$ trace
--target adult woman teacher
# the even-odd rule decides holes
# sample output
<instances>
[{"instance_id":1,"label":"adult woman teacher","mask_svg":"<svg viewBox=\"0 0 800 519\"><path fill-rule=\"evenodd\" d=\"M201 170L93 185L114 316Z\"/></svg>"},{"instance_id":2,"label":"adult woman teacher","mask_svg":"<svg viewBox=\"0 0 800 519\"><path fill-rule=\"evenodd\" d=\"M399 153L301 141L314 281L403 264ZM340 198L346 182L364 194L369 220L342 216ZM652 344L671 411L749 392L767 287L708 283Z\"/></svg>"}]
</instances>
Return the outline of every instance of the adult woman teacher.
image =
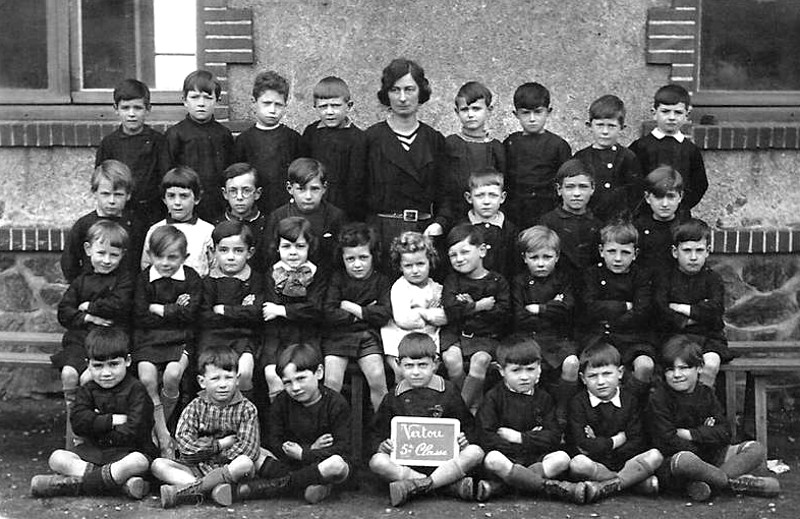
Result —
<instances>
[{"instance_id":1,"label":"adult woman teacher","mask_svg":"<svg viewBox=\"0 0 800 519\"><path fill-rule=\"evenodd\" d=\"M418 108L430 98L431 88L422 68L416 62L403 58L396 58L383 70L378 100L390 109L387 119L372 126L366 131L367 151L367 208L368 220L380 232L384 254L394 237L405 231L411 230L421 232L429 236L441 236L451 223L451 217L446 188L444 165L444 138L441 133L417 119Z\"/></svg>"}]
</instances>

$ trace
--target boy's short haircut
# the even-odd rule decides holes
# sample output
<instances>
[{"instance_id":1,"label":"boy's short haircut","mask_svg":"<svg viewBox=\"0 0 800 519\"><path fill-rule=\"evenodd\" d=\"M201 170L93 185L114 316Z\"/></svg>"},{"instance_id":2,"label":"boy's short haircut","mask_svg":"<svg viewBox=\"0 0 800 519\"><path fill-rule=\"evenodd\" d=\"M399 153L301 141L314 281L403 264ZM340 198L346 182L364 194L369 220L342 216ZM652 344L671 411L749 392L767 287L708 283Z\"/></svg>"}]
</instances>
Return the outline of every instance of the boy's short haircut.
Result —
<instances>
[{"instance_id":1,"label":"boy's short haircut","mask_svg":"<svg viewBox=\"0 0 800 519\"><path fill-rule=\"evenodd\" d=\"M504 175L500 172L490 167L470 172L469 178L469 187L471 191L480 187L497 185L504 191Z\"/></svg>"},{"instance_id":2,"label":"boy's short haircut","mask_svg":"<svg viewBox=\"0 0 800 519\"><path fill-rule=\"evenodd\" d=\"M319 81L314 87L312 94L314 100L341 98L346 102L349 102L351 98L351 94L348 84L342 79L335 76L327 76Z\"/></svg>"},{"instance_id":3,"label":"boy's short haircut","mask_svg":"<svg viewBox=\"0 0 800 519\"><path fill-rule=\"evenodd\" d=\"M304 187L315 178L319 178L321 183L325 184L326 180L326 170L324 165L319 161L312 158L303 157L293 160L290 164L287 171L287 179L290 184L297 184Z\"/></svg>"},{"instance_id":4,"label":"boy's short haircut","mask_svg":"<svg viewBox=\"0 0 800 519\"><path fill-rule=\"evenodd\" d=\"M510 364L515 364L524 366L536 363L541 361L541 349L539 344L531 337L517 337L510 341L501 343L498 347L496 353L496 358L501 367L505 367Z\"/></svg>"},{"instance_id":5,"label":"boy's short haircut","mask_svg":"<svg viewBox=\"0 0 800 519\"><path fill-rule=\"evenodd\" d=\"M684 190L683 177L678 171L671 166L663 165L652 170L645 178L644 187L644 191L660 198L665 196L670 192L675 192L682 194Z\"/></svg>"},{"instance_id":6,"label":"boy's short haircut","mask_svg":"<svg viewBox=\"0 0 800 519\"><path fill-rule=\"evenodd\" d=\"M673 245L677 246L681 243L691 241L700 241L705 240L709 245L711 234L711 228L703 221L696 218L691 218L683 222L676 225L672 228L672 241Z\"/></svg>"},{"instance_id":7,"label":"boy's short haircut","mask_svg":"<svg viewBox=\"0 0 800 519\"><path fill-rule=\"evenodd\" d=\"M212 232L211 237L216 248L220 241L226 238L236 236L241 236L243 241L247 246L248 248L254 246L254 236L252 231L248 225L238 220L225 220L216 225Z\"/></svg>"},{"instance_id":8,"label":"boy's short haircut","mask_svg":"<svg viewBox=\"0 0 800 519\"><path fill-rule=\"evenodd\" d=\"M343 266L342 259L343 249L367 245L372 256L373 266L379 265L381 257L380 245L381 246L379 234L375 228L362 222L353 222L344 225L340 231L337 239L336 260Z\"/></svg>"},{"instance_id":9,"label":"boy's short haircut","mask_svg":"<svg viewBox=\"0 0 800 519\"><path fill-rule=\"evenodd\" d=\"M560 239L558 235L554 230L542 225L536 225L523 230L518 237L518 242L519 250L524 253L529 253L544 249L551 249L560 255Z\"/></svg>"},{"instance_id":10,"label":"boy's short haircut","mask_svg":"<svg viewBox=\"0 0 800 519\"><path fill-rule=\"evenodd\" d=\"M194 90L212 95L219 101L221 94L221 84L214 75L209 71L200 69L194 71L187 75L184 81L182 91L184 99L190 91Z\"/></svg>"},{"instance_id":11,"label":"boy's short haircut","mask_svg":"<svg viewBox=\"0 0 800 519\"><path fill-rule=\"evenodd\" d=\"M288 100L289 92L289 83L285 78L275 71L271 70L259 73L255 78L252 93L252 97L257 100L265 91L274 91L283 96L285 102Z\"/></svg>"},{"instance_id":12,"label":"boy's short haircut","mask_svg":"<svg viewBox=\"0 0 800 519\"><path fill-rule=\"evenodd\" d=\"M437 359L437 346L431 337L426 334L418 332L412 332L403 337L399 343L398 348L398 355L397 360L399 361L404 358L416 360L426 358Z\"/></svg>"},{"instance_id":13,"label":"boy's short haircut","mask_svg":"<svg viewBox=\"0 0 800 519\"><path fill-rule=\"evenodd\" d=\"M108 159L101 162L93 171L90 182L92 192L96 192L99 187L99 182L104 179L110 182L113 190L124 189L127 193L131 193L133 188L133 177L129 167L123 162L113 159Z\"/></svg>"},{"instance_id":14,"label":"boy's short haircut","mask_svg":"<svg viewBox=\"0 0 800 519\"><path fill-rule=\"evenodd\" d=\"M87 356L89 360L104 361L121 357L127 357L130 350L130 336L123 329L115 327L98 327L92 327L85 339L85 348L87 352Z\"/></svg>"},{"instance_id":15,"label":"boy's short haircut","mask_svg":"<svg viewBox=\"0 0 800 519\"><path fill-rule=\"evenodd\" d=\"M463 223L452 228L448 234L446 240L446 245L448 249L453 246L465 240L472 245L479 246L485 243L485 239L482 230L477 226L467 223Z\"/></svg>"},{"instance_id":16,"label":"boy's short haircut","mask_svg":"<svg viewBox=\"0 0 800 519\"><path fill-rule=\"evenodd\" d=\"M176 227L172 225L163 225L154 229L150 236L148 243L148 247L149 253L155 256L162 256L167 249L177 244L179 245L179 251L183 257L186 257L188 246L186 235Z\"/></svg>"},{"instance_id":17,"label":"boy's short haircut","mask_svg":"<svg viewBox=\"0 0 800 519\"><path fill-rule=\"evenodd\" d=\"M129 233L124 227L115 221L106 219L102 219L91 225L87 231L85 237L85 243L92 244L96 242L103 243L107 243L109 246L119 248L123 250L127 250L129 241Z\"/></svg>"},{"instance_id":18,"label":"boy's short haircut","mask_svg":"<svg viewBox=\"0 0 800 519\"><path fill-rule=\"evenodd\" d=\"M390 255L391 263L397 271L401 270L400 265L403 254L425 251L427 257L430 265L430 272L435 270L439 260L438 253L431 239L418 232L412 231L406 231L393 239L390 248Z\"/></svg>"},{"instance_id":19,"label":"boy's short haircut","mask_svg":"<svg viewBox=\"0 0 800 519\"><path fill-rule=\"evenodd\" d=\"M597 119L616 119L623 126L626 114L624 102L618 97L614 95L608 94L600 97L592 102L589 108L589 121Z\"/></svg>"},{"instance_id":20,"label":"boy's short haircut","mask_svg":"<svg viewBox=\"0 0 800 519\"><path fill-rule=\"evenodd\" d=\"M297 372L308 370L314 372L323 364L323 359L318 349L307 343L296 343L287 346L279 355L276 364L276 372L281 378L285 369L289 364L294 364Z\"/></svg>"},{"instance_id":21,"label":"boy's short haircut","mask_svg":"<svg viewBox=\"0 0 800 519\"><path fill-rule=\"evenodd\" d=\"M150 101L151 96L149 87L144 83L135 79L129 78L123 80L117 84L113 92L114 107L119 105L120 101L127 101L135 99L143 99L146 108L148 111L151 107Z\"/></svg>"},{"instance_id":22,"label":"boy's short haircut","mask_svg":"<svg viewBox=\"0 0 800 519\"><path fill-rule=\"evenodd\" d=\"M561 165L557 171L555 178L557 185L562 186L565 179L582 175L590 179L591 182L594 183L594 175L591 169L586 167L586 165L580 159L569 159Z\"/></svg>"},{"instance_id":23,"label":"boy's short haircut","mask_svg":"<svg viewBox=\"0 0 800 519\"><path fill-rule=\"evenodd\" d=\"M603 341L599 341L590 345L581 353L579 361L579 371L584 374L588 368L597 368L610 365L617 367L621 366L621 356L619 350L609 343Z\"/></svg>"},{"instance_id":24,"label":"boy's short haircut","mask_svg":"<svg viewBox=\"0 0 800 519\"><path fill-rule=\"evenodd\" d=\"M490 107L492 103L492 93L486 86L479 82L475 81L469 81L460 87L455 97L455 104L458 108L458 99L462 99L467 106L481 99L485 101L486 106Z\"/></svg>"},{"instance_id":25,"label":"boy's short haircut","mask_svg":"<svg viewBox=\"0 0 800 519\"><path fill-rule=\"evenodd\" d=\"M420 65L413 61L405 58L396 58L382 70L381 87L377 94L380 103L385 106L390 106L390 103L388 94L390 90L399 79L408 74L412 76L419 89L418 101L420 105L426 103L430 98L432 90L428 80L425 76L424 70Z\"/></svg>"},{"instance_id":26,"label":"boy's short haircut","mask_svg":"<svg viewBox=\"0 0 800 519\"><path fill-rule=\"evenodd\" d=\"M514 91L513 102L515 110L523 109L534 110L538 108L545 108L549 109L551 100L549 90L544 86L537 82L528 82L521 85Z\"/></svg>"},{"instance_id":27,"label":"boy's short haircut","mask_svg":"<svg viewBox=\"0 0 800 519\"><path fill-rule=\"evenodd\" d=\"M691 100L689 92L682 86L675 84L669 84L659 88L654 95L654 101L653 106L655 110L661 105L675 105L681 103L683 103L688 110L691 104Z\"/></svg>"},{"instance_id":28,"label":"boy's short haircut","mask_svg":"<svg viewBox=\"0 0 800 519\"><path fill-rule=\"evenodd\" d=\"M309 246L309 255L313 254L316 250L317 242L317 237L313 231L311 223L305 218L297 216L280 219L275 228L274 243L277 251L281 238L285 239L293 243L297 241L300 236L304 236Z\"/></svg>"},{"instance_id":29,"label":"boy's short haircut","mask_svg":"<svg viewBox=\"0 0 800 519\"><path fill-rule=\"evenodd\" d=\"M210 365L226 371L238 372L238 354L231 348L224 346L212 346L202 350L198 357L197 365L198 375L205 375L205 368Z\"/></svg>"},{"instance_id":30,"label":"boy's short haircut","mask_svg":"<svg viewBox=\"0 0 800 519\"><path fill-rule=\"evenodd\" d=\"M246 162L237 162L227 167L223 172L224 177L225 181L241 176L248 174L252 174L257 184L258 177L257 171L252 165Z\"/></svg>"},{"instance_id":31,"label":"boy's short haircut","mask_svg":"<svg viewBox=\"0 0 800 519\"><path fill-rule=\"evenodd\" d=\"M685 335L675 335L665 342L661 351L661 355L663 366L667 369L674 366L676 360L681 360L686 363L689 367L700 367L704 365L702 347Z\"/></svg>"},{"instance_id":32,"label":"boy's short haircut","mask_svg":"<svg viewBox=\"0 0 800 519\"><path fill-rule=\"evenodd\" d=\"M631 244L638 247L639 233L635 226L630 221L622 220L617 221L613 221L604 226L600 231L600 244L603 245L610 242L615 242L621 245Z\"/></svg>"},{"instance_id":33,"label":"boy's short haircut","mask_svg":"<svg viewBox=\"0 0 800 519\"><path fill-rule=\"evenodd\" d=\"M181 165L171 169L166 172L163 177L159 187L162 198L163 198L168 188L174 187L190 189L198 200L202 195L202 188L199 176L195 170L190 167Z\"/></svg>"}]
</instances>

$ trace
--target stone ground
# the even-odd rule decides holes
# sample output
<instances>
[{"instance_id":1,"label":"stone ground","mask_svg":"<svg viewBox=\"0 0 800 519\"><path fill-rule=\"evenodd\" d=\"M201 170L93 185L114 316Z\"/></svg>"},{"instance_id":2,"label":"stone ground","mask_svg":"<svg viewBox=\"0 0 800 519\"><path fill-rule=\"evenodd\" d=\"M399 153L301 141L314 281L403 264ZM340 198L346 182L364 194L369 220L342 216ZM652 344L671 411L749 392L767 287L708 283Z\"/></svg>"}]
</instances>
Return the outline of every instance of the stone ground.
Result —
<instances>
[{"instance_id":1,"label":"stone ground","mask_svg":"<svg viewBox=\"0 0 800 519\"><path fill-rule=\"evenodd\" d=\"M468 519L487 518L632 518L706 519L727 518L743 519L800 518L800 457L800 427L784 424L770 436L770 458L781 458L792 469L779 477L784 493L773 500L726 495L704 504L692 504L676 494L651 498L629 495L616 497L595 505L579 506L534 499L507 496L483 505L458 501L445 497L424 499L410 503L401 509L389 508L386 488L361 471L357 479L359 488L344 491L315 506L293 499L242 503L226 509L209 504L189 505L170 511L162 511L155 495L138 502L112 497L94 498L84 497L37 499L29 497L29 481L34 474L47 472L47 458L50 452L61 445L64 420L62 402L54 397L39 400L21 399L0 402L0 519L47 518L79 519L102 518L126 519L150 517L247 519L257 517L284 518L322 518L345 519L374 518L396 519L403 517Z\"/></svg>"}]
</instances>

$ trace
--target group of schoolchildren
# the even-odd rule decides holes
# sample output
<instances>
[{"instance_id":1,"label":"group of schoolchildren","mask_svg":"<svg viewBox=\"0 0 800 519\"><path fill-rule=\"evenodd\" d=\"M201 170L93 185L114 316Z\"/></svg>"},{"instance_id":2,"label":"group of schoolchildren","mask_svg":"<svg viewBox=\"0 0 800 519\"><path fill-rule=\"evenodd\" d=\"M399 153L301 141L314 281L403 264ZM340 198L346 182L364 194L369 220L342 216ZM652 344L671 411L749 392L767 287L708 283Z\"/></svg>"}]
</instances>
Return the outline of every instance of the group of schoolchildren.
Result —
<instances>
[{"instance_id":1,"label":"group of schoolchildren","mask_svg":"<svg viewBox=\"0 0 800 519\"><path fill-rule=\"evenodd\" d=\"M435 490L481 502L510 490L586 504L627 489L647 494L678 487L699 501L724 490L772 497L780 491L777 479L750 474L764 464L765 448L753 440L731 445L730 429L713 389L720 364L730 358L724 334L722 279L708 267L710 229L689 214L708 186L700 152L680 131L690 109L689 93L674 84L657 90L654 106L655 129L626 148L617 142L626 116L622 100L607 94L590 105L588 124L595 143L572 156L569 144L545 128L551 110L548 89L537 83L524 83L514 94L514 108L522 128L501 143L486 136L492 93L477 81L464 84L454 100L463 131L444 140L450 201L463 212L441 240L413 230L382 238L364 219L364 135L347 117L353 101L342 79L326 77L313 90L319 118L301 136L281 123L289 86L275 71L258 74L252 93L257 123L235 139L213 116L221 86L208 71L188 75L182 90L188 117L161 135L144 123L151 104L146 85L127 79L114 92L114 106L122 125L101 143L91 184L97 208L74 224L61 261L69 286L57 310L65 329L63 348L52 360L61 373L67 412L67 445L49 458L54 475L34 476L30 491L37 496L119 493L141 499L157 478L164 508L209 497L218 504L293 494L318 503L352 474L349 407L340 393L351 359L363 370L372 406L370 470L388 482L392 506ZM457 418L461 423L457 457L435 468L402 465L393 460L390 427L393 416Z\"/></svg>"}]
</instances>

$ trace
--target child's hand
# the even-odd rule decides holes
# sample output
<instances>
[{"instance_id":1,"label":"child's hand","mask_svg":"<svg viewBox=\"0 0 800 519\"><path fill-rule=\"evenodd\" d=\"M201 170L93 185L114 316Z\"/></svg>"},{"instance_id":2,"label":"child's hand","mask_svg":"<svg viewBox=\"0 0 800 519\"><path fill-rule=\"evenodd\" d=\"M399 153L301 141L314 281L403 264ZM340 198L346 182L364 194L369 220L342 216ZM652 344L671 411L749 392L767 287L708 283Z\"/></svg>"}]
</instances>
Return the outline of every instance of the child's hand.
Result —
<instances>
[{"instance_id":1,"label":"child's hand","mask_svg":"<svg viewBox=\"0 0 800 519\"><path fill-rule=\"evenodd\" d=\"M385 439L379 446L378 451L385 454L390 454L393 452L394 448L394 444L392 440L390 439Z\"/></svg>"},{"instance_id":2,"label":"child's hand","mask_svg":"<svg viewBox=\"0 0 800 519\"><path fill-rule=\"evenodd\" d=\"M689 317L691 313L691 305L686 304L674 303L669 303L669 308L674 311L684 316Z\"/></svg>"},{"instance_id":3,"label":"child's hand","mask_svg":"<svg viewBox=\"0 0 800 519\"><path fill-rule=\"evenodd\" d=\"M565 297L563 293L559 293L558 295L557 293L553 299L553 301L559 302L563 302L563 301Z\"/></svg>"},{"instance_id":4,"label":"child's hand","mask_svg":"<svg viewBox=\"0 0 800 519\"><path fill-rule=\"evenodd\" d=\"M218 304L213 306L213 312L216 314L220 315L224 315L224 305L220 304Z\"/></svg>"},{"instance_id":5,"label":"child's hand","mask_svg":"<svg viewBox=\"0 0 800 519\"><path fill-rule=\"evenodd\" d=\"M280 309L283 307L271 302L264 302L262 309L262 314L265 321L269 321L278 317L281 315Z\"/></svg>"},{"instance_id":6,"label":"child's hand","mask_svg":"<svg viewBox=\"0 0 800 519\"><path fill-rule=\"evenodd\" d=\"M301 460L303 451L302 447L298 444L290 441L283 442L282 449L283 451L289 458L297 460Z\"/></svg>"},{"instance_id":7,"label":"child's hand","mask_svg":"<svg viewBox=\"0 0 800 519\"><path fill-rule=\"evenodd\" d=\"M108 327L112 326L114 324L112 320L99 317L92 314L86 314L84 321L87 323L94 324L99 326Z\"/></svg>"},{"instance_id":8,"label":"child's hand","mask_svg":"<svg viewBox=\"0 0 800 519\"><path fill-rule=\"evenodd\" d=\"M346 300L340 301L340 309L341 309L359 319L362 319L363 315L361 306L357 304Z\"/></svg>"},{"instance_id":9,"label":"child's hand","mask_svg":"<svg viewBox=\"0 0 800 519\"><path fill-rule=\"evenodd\" d=\"M191 295L187 293L183 293L185 294L180 294L176 300L175 304L179 306L188 306L190 303L191 299Z\"/></svg>"},{"instance_id":10,"label":"child's hand","mask_svg":"<svg viewBox=\"0 0 800 519\"><path fill-rule=\"evenodd\" d=\"M236 434L232 434L219 439L218 438L218 442L221 450L227 449L231 447L235 444L236 440Z\"/></svg>"},{"instance_id":11,"label":"child's hand","mask_svg":"<svg viewBox=\"0 0 800 519\"><path fill-rule=\"evenodd\" d=\"M530 432L538 432L543 430L543 426L536 426L532 428Z\"/></svg>"},{"instance_id":12,"label":"child's hand","mask_svg":"<svg viewBox=\"0 0 800 519\"><path fill-rule=\"evenodd\" d=\"M619 448L627 442L627 434L623 431L621 431L615 435L611 438L612 440L612 448L615 449Z\"/></svg>"},{"instance_id":13,"label":"child's hand","mask_svg":"<svg viewBox=\"0 0 800 519\"><path fill-rule=\"evenodd\" d=\"M532 314L536 315L539 314L540 310L540 305L538 304L529 304L525 306L525 310Z\"/></svg>"},{"instance_id":14,"label":"child's hand","mask_svg":"<svg viewBox=\"0 0 800 519\"><path fill-rule=\"evenodd\" d=\"M688 441L692 441L693 439L691 433L688 429L682 428L678 428L676 431L676 435L680 438Z\"/></svg>"},{"instance_id":15,"label":"child's hand","mask_svg":"<svg viewBox=\"0 0 800 519\"><path fill-rule=\"evenodd\" d=\"M148 308L148 311L153 314L162 317L164 316L164 305L160 304L150 304Z\"/></svg>"},{"instance_id":16,"label":"child's hand","mask_svg":"<svg viewBox=\"0 0 800 519\"><path fill-rule=\"evenodd\" d=\"M457 294L456 293L455 298L458 303L466 304L473 303L474 301L470 294L466 293L460 293L462 294Z\"/></svg>"},{"instance_id":17,"label":"child's hand","mask_svg":"<svg viewBox=\"0 0 800 519\"><path fill-rule=\"evenodd\" d=\"M314 441L310 448L313 450L328 448L332 446L334 442L333 436L327 432L321 436Z\"/></svg>"},{"instance_id":18,"label":"child's hand","mask_svg":"<svg viewBox=\"0 0 800 519\"><path fill-rule=\"evenodd\" d=\"M716 422L714 417L709 417L704 421L704 425L709 427L713 427L714 426Z\"/></svg>"},{"instance_id":19,"label":"child's hand","mask_svg":"<svg viewBox=\"0 0 800 519\"><path fill-rule=\"evenodd\" d=\"M504 427L500 427L497 431L498 435L505 440L511 443L520 444L522 443L522 436L520 432L510 428Z\"/></svg>"},{"instance_id":20,"label":"child's hand","mask_svg":"<svg viewBox=\"0 0 800 519\"><path fill-rule=\"evenodd\" d=\"M495 305L495 296L490 296L481 299L475 303L475 312L485 311L489 311L493 309Z\"/></svg>"},{"instance_id":21,"label":"child's hand","mask_svg":"<svg viewBox=\"0 0 800 519\"><path fill-rule=\"evenodd\" d=\"M78 306L78 310L80 311L87 312L89 308L90 302L88 301L84 301Z\"/></svg>"},{"instance_id":22,"label":"child's hand","mask_svg":"<svg viewBox=\"0 0 800 519\"><path fill-rule=\"evenodd\" d=\"M113 414L112 417L112 426L116 426L121 425L127 423L127 415L123 414Z\"/></svg>"},{"instance_id":23,"label":"child's hand","mask_svg":"<svg viewBox=\"0 0 800 519\"><path fill-rule=\"evenodd\" d=\"M586 438L590 439L594 439L597 437L596 436L591 426L587 425L584 427L584 431Z\"/></svg>"},{"instance_id":24,"label":"child's hand","mask_svg":"<svg viewBox=\"0 0 800 519\"><path fill-rule=\"evenodd\" d=\"M631 302L626 301L625 303L626 307L626 310L629 311L633 309L633 303Z\"/></svg>"},{"instance_id":25,"label":"child's hand","mask_svg":"<svg viewBox=\"0 0 800 519\"><path fill-rule=\"evenodd\" d=\"M250 306L254 305L255 301L255 294L248 294L242 301L241 306Z\"/></svg>"},{"instance_id":26,"label":"child's hand","mask_svg":"<svg viewBox=\"0 0 800 519\"><path fill-rule=\"evenodd\" d=\"M469 442L466 437L465 433L461 432L460 432L457 438L457 442L460 450L462 450L468 446Z\"/></svg>"}]
</instances>

